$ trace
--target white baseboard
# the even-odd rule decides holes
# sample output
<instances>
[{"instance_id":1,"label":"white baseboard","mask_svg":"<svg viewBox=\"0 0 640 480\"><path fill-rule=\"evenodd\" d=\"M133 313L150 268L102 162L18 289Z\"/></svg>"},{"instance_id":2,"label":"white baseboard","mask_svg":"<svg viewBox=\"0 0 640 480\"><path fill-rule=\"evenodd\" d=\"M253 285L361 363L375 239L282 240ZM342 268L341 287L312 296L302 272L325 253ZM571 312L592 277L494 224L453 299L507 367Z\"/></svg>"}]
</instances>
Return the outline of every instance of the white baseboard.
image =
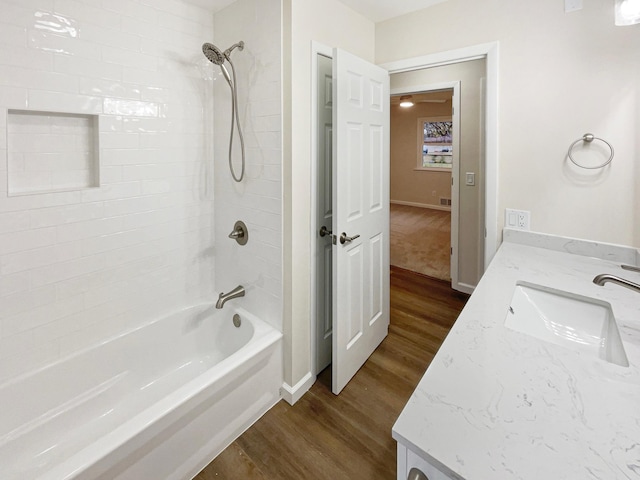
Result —
<instances>
[{"instance_id":1,"label":"white baseboard","mask_svg":"<svg viewBox=\"0 0 640 480\"><path fill-rule=\"evenodd\" d=\"M458 288L455 289L457 290L470 295L474 292L475 288L475 286L463 283L458 283Z\"/></svg>"},{"instance_id":2,"label":"white baseboard","mask_svg":"<svg viewBox=\"0 0 640 480\"><path fill-rule=\"evenodd\" d=\"M451 206L443 206L430 204L426 204L414 202L410 202L397 200L390 200L390 203L393 204L403 205L436 210L445 211L451 211Z\"/></svg>"},{"instance_id":3,"label":"white baseboard","mask_svg":"<svg viewBox=\"0 0 640 480\"><path fill-rule=\"evenodd\" d=\"M284 382L281 389L281 397L291 405L293 405L309 390L317 378L309 372L293 387Z\"/></svg>"}]
</instances>

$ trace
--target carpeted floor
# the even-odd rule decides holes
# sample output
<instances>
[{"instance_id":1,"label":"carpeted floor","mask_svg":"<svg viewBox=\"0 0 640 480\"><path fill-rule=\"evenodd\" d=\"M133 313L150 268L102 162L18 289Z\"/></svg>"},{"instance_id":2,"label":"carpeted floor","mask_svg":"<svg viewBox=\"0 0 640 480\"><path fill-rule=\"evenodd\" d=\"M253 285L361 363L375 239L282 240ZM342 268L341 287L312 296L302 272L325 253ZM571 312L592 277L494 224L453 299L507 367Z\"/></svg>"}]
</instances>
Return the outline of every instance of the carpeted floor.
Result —
<instances>
[{"instance_id":1,"label":"carpeted floor","mask_svg":"<svg viewBox=\"0 0 640 480\"><path fill-rule=\"evenodd\" d=\"M395 204L390 204L390 263L395 266L436 278L448 281L450 280L450 236L451 216L450 212Z\"/></svg>"}]
</instances>

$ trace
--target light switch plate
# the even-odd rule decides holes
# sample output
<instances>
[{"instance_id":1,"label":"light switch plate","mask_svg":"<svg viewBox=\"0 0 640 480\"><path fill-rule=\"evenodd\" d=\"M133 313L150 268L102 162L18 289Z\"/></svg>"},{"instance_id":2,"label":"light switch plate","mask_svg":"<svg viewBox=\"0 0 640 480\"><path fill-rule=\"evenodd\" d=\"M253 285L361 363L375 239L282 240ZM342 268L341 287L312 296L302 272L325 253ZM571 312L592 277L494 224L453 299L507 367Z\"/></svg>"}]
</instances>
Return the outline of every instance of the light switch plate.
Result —
<instances>
[{"instance_id":1,"label":"light switch plate","mask_svg":"<svg viewBox=\"0 0 640 480\"><path fill-rule=\"evenodd\" d=\"M465 184L468 186L475 186L475 173L473 172L466 172L465 176Z\"/></svg>"}]
</instances>

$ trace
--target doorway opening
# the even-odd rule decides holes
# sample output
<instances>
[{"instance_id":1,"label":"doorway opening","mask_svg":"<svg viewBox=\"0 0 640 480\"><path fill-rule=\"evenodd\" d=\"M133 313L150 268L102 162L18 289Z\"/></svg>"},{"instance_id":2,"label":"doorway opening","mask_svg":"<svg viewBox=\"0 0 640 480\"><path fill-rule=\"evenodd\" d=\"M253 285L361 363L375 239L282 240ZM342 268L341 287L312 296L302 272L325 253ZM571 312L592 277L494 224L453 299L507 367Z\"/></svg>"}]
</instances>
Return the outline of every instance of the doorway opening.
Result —
<instances>
[{"instance_id":1,"label":"doorway opening","mask_svg":"<svg viewBox=\"0 0 640 480\"><path fill-rule=\"evenodd\" d=\"M452 249L452 208L457 207L457 197L453 195L452 174L455 165L457 166L459 152L454 151L454 143L458 144L458 120L454 121L454 87L391 96L390 107L390 261L392 266L397 267L451 283L452 263L456 263L457 249Z\"/></svg>"},{"instance_id":2,"label":"doorway opening","mask_svg":"<svg viewBox=\"0 0 640 480\"><path fill-rule=\"evenodd\" d=\"M409 172L404 165L406 185L397 185L398 178L391 177L391 200L408 199L432 208L440 208L437 185L432 178L447 179L451 184L451 216L450 275L452 289L471 294L485 270L485 134L485 110L487 63L484 57L449 64L391 74L391 93L395 95L406 95L425 92L438 92L448 87L454 90L451 109L453 138L450 145L433 147L436 154L435 158L445 162L452 158L446 177L444 172L433 171L442 163L422 162L431 168ZM392 147L391 164L403 163ZM430 190L419 192L414 186L421 180ZM444 149L452 150L449 158L439 152ZM429 250L436 249L427 240L423 240ZM436 191L435 203L431 195ZM420 254L417 248L415 256ZM436 278L444 278L435 274Z\"/></svg>"}]
</instances>

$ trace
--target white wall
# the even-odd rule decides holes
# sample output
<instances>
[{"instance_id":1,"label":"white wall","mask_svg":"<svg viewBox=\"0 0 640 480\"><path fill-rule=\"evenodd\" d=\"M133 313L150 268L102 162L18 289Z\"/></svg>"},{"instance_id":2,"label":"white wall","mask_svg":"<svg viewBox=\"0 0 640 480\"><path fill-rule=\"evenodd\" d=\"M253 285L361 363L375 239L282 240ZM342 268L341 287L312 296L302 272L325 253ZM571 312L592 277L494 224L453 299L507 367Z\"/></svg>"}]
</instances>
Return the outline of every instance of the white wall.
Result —
<instances>
[{"instance_id":1,"label":"white wall","mask_svg":"<svg viewBox=\"0 0 640 480\"><path fill-rule=\"evenodd\" d=\"M216 229L216 285L219 292L226 292L242 284L247 292L244 298L233 301L253 312L282 331L282 109L281 93L282 49L281 41L282 13L280 0L238 0L214 16L215 45L224 50L243 39L245 43L244 51L234 50L231 57L236 69L240 122L244 135L246 151L246 178L240 183L234 182L229 171L228 156L231 109L231 92L218 67L213 65L215 101L214 121L215 129L215 207ZM242 247L228 237L236 220L243 220L249 229L249 242ZM241 173L241 159L239 137L234 133L233 158L236 177Z\"/></svg>"},{"instance_id":2,"label":"white wall","mask_svg":"<svg viewBox=\"0 0 640 480\"><path fill-rule=\"evenodd\" d=\"M381 23L376 26L376 62L383 63L498 40L500 45L499 96L499 183L497 224L502 227L505 207L531 210L531 229L543 232L631 245L640 246L640 197L638 132L640 127L640 57L635 46L640 45L640 27L614 27L612 2L585 2L583 10L565 15L561 0L543 0L535 2L503 2L495 0L452 0L418 12ZM611 168L593 174L567 164L566 151L570 144L587 132L591 132L610 141L617 151Z\"/></svg>"},{"instance_id":3,"label":"white wall","mask_svg":"<svg viewBox=\"0 0 640 480\"><path fill-rule=\"evenodd\" d=\"M310 298L311 186L311 103L314 98L311 91L311 41L315 40L331 47L339 47L373 62L374 52L374 24L336 0L317 1L309 0L285 0L285 79L288 74L291 79L284 92L291 91L290 104L285 103L285 131L284 184L285 209L284 216L285 271L284 276L285 306L284 318L285 362L285 381L292 388L311 371L310 324Z\"/></svg>"},{"instance_id":4,"label":"white wall","mask_svg":"<svg viewBox=\"0 0 640 480\"><path fill-rule=\"evenodd\" d=\"M0 12L0 380L19 374L202 298L213 298L214 249L212 232L211 155L211 123L203 113L212 111L211 82L205 80L204 58L199 47L213 35L213 18L207 11L172 0L112 1L107 2L63 0L21 1L1 0ZM100 115L100 188L14 196L7 195L7 109L25 109Z\"/></svg>"}]
</instances>

